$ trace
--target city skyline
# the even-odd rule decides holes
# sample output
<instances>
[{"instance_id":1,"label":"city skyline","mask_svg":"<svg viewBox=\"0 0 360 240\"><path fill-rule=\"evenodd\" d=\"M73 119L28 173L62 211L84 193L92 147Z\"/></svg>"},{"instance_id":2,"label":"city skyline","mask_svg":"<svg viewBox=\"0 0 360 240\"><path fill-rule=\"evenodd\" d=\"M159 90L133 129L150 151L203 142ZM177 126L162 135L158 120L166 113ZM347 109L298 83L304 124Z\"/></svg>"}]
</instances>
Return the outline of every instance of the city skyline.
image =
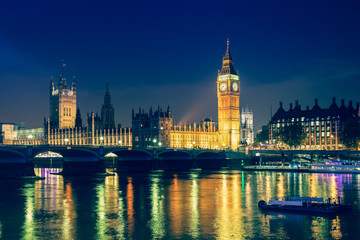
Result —
<instances>
[{"instance_id":1,"label":"city skyline","mask_svg":"<svg viewBox=\"0 0 360 240\"><path fill-rule=\"evenodd\" d=\"M66 62L65 74L69 81L76 75L78 93L77 100L83 117L88 112L100 110L107 80L109 82L116 122L126 126L131 126L131 109L145 108L170 105L173 110L175 121L197 122L207 117L217 119L216 83L217 71L221 69L221 62L226 46L226 39L230 38L230 47L240 79L240 97L242 105L247 102L254 112L254 125L256 130L269 121L271 104L274 113L278 107L278 102L283 100L286 110L289 103L299 100L303 108L313 105L314 98L318 98L320 107L330 107L332 97L336 97L338 105L341 99L359 101L357 90L360 73L360 62L359 31L356 27L360 21L356 13L359 9L358 3L351 1L347 4L330 2L318 3L264 3L260 4L246 3L210 3L204 6L198 3L189 7L183 2L176 4L143 4L136 6L130 3L120 5L112 4L108 6L65 1L55 9L47 3L38 8L31 6L31 11L25 7L20 9L8 2L0 11L0 50L4 53L0 58L0 77L2 85L0 89L1 122L14 122L25 121L28 127L42 127L44 117L49 115L49 103L48 88L51 75L58 82L62 58ZM136 9L134 16L124 10Z\"/></svg>"}]
</instances>

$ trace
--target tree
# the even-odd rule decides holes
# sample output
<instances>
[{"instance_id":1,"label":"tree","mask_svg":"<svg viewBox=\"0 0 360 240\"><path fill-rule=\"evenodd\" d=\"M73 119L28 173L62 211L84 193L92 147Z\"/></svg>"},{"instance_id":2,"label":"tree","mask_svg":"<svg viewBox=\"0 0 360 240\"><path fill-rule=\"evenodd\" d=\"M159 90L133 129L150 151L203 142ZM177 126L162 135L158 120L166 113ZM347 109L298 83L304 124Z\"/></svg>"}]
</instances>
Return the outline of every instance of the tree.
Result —
<instances>
[{"instance_id":1,"label":"tree","mask_svg":"<svg viewBox=\"0 0 360 240\"><path fill-rule=\"evenodd\" d=\"M351 149L358 149L359 144L360 140L360 123L358 119L353 117L351 117L345 121L341 132L340 135L341 142L348 148Z\"/></svg>"},{"instance_id":2,"label":"tree","mask_svg":"<svg viewBox=\"0 0 360 240\"><path fill-rule=\"evenodd\" d=\"M278 131L277 136L282 142L290 146L291 147L296 147L301 145L305 139L306 137L306 133L305 133L302 125L297 123L293 123L289 125L287 125L285 126Z\"/></svg>"},{"instance_id":3,"label":"tree","mask_svg":"<svg viewBox=\"0 0 360 240\"><path fill-rule=\"evenodd\" d=\"M256 136L256 142L260 142L265 143L263 142L269 141L269 134L268 130L263 130L259 132Z\"/></svg>"}]
</instances>

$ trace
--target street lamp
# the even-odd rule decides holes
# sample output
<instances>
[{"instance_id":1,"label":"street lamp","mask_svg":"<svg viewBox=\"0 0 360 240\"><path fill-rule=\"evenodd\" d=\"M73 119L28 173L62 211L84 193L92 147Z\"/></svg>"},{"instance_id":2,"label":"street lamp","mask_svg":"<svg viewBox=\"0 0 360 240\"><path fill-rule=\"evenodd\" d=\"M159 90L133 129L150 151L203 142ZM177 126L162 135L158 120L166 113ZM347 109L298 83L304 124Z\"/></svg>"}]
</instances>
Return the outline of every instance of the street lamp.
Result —
<instances>
[{"instance_id":1,"label":"street lamp","mask_svg":"<svg viewBox=\"0 0 360 240\"><path fill-rule=\"evenodd\" d=\"M65 145L69 144L68 143L69 139L67 138L64 139Z\"/></svg>"},{"instance_id":2,"label":"street lamp","mask_svg":"<svg viewBox=\"0 0 360 240\"><path fill-rule=\"evenodd\" d=\"M29 143L30 145L33 137L31 134L26 137L29 139Z\"/></svg>"},{"instance_id":3,"label":"street lamp","mask_svg":"<svg viewBox=\"0 0 360 240\"><path fill-rule=\"evenodd\" d=\"M154 147L156 146L157 139L153 139Z\"/></svg>"},{"instance_id":4,"label":"street lamp","mask_svg":"<svg viewBox=\"0 0 360 240\"><path fill-rule=\"evenodd\" d=\"M99 139L100 141L101 146L103 143L104 138L101 136Z\"/></svg>"},{"instance_id":5,"label":"street lamp","mask_svg":"<svg viewBox=\"0 0 360 240\"><path fill-rule=\"evenodd\" d=\"M159 141L159 147L163 146L162 145L161 141L160 143Z\"/></svg>"},{"instance_id":6,"label":"street lamp","mask_svg":"<svg viewBox=\"0 0 360 240\"><path fill-rule=\"evenodd\" d=\"M118 143L120 144L118 145L121 145L122 141L120 139Z\"/></svg>"}]
</instances>

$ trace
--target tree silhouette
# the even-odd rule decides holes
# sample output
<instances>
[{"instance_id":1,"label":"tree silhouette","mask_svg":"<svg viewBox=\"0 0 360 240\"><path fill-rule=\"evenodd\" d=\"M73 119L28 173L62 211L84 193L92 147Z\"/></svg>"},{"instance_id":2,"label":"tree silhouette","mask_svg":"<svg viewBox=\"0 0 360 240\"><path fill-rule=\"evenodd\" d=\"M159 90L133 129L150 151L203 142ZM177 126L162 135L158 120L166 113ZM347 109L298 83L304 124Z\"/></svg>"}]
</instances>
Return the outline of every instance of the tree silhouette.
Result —
<instances>
[{"instance_id":1,"label":"tree silhouette","mask_svg":"<svg viewBox=\"0 0 360 240\"><path fill-rule=\"evenodd\" d=\"M278 132L276 136L280 139L279 140L288 145L291 147L296 147L301 145L305 139L306 138L306 134L301 124L297 123L292 123L292 124L282 127Z\"/></svg>"},{"instance_id":2,"label":"tree silhouette","mask_svg":"<svg viewBox=\"0 0 360 240\"><path fill-rule=\"evenodd\" d=\"M352 149L358 149L360 140L360 124L359 120L353 117L352 117L348 119L344 122L344 124L342 130L340 134L340 140L347 148Z\"/></svg>"},{"instance_id":3,"label":"tree silhouette","mask_svg":"<svg viewBox=\"0 0 360 240\"><path fill-rule=\"evenodd\" d=\"M256 137L255 141L257 142L261 142L263 143L267 141L269 141L269 134L268 130L263 130L257 134Z\"/></svg>"}]
</instances>

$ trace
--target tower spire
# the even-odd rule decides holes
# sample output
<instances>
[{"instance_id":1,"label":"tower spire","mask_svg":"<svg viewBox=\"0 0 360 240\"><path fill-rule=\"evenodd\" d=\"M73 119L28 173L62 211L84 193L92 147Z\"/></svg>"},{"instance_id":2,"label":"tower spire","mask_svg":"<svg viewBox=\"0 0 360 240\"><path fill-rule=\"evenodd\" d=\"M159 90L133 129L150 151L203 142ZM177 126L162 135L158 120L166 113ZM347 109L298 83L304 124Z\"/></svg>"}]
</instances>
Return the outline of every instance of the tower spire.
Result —
<instances>
[{"instance_id":1,"label":"tower spire","mask_svg":"<svg viewBox=\"0 0 360 240\"><path fill-rule=\"evenodd\" d=\"M227 47L225 55L223 58L223 62L222 69L219 73L219 75L230 74L232 74L237 75L237 74L234 68L233 61L232 56L231 58L229 43L229 39L227 39Z\"/></svg>"}]
</instances>

